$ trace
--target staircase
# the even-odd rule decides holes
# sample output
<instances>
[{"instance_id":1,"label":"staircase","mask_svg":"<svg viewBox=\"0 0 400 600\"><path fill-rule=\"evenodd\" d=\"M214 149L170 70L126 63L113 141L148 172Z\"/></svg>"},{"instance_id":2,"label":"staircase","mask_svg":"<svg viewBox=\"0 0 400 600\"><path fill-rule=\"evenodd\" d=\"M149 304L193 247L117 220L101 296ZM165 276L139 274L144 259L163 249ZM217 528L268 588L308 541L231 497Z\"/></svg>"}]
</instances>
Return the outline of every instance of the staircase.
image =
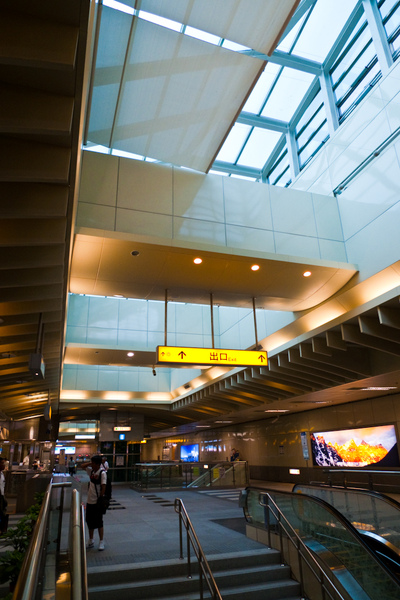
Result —
<instances>
[{"instance_id":1,"label":"staircase","mask_svg":"<svg viewBox=\"0 0 400 600\"><path fill-rule=\"evenodd\" d=\"M111 597L118 597L118 600L128 600L133 597L138 600L194 600L200 598L197 564L192 565L192 579L187 579L187 564L185 560L170 560L109 567L94 567L88 570L89 600L107 600ZM266 548L258 550L214 555L207 558L223 599L250 600L297 600L301 598L300 585L290 578L290 567L281 564L280 552ZM207 586L203 579L204 598L210 598Z\"/></svg>"}]
</instances>

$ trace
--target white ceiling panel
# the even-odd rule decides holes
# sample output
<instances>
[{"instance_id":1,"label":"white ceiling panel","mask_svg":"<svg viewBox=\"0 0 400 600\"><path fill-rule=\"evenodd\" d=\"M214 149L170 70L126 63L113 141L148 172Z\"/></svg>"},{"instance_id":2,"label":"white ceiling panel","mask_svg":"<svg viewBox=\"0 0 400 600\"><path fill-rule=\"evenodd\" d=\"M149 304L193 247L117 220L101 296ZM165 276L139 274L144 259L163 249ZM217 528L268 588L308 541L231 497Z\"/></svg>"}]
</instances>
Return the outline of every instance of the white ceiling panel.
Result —
<instances>
[{"instance_id":1,"label":"white ceiling panel","mask_svg":"<svg viewBox=\"0 0 400 600\"><path fill-rule=\"evenodd\" d=\"M139 19L135 19L133 34L116 109L115 124L111 133L111 148L142 155L205 172L209 167L246 96L263 66L261 62ZM95 82L100 80L100 86L94 84L93 97L99 105L106 91L103 87L103 80L109 86L117 83L105 73L102 66L102 77L95 73ZM91 142L104 143L104 137L98 124L92 129L93 117L88 137ZM113 120L112 103L105 102L101 108L104 122L108 124ZM112 30L104 28L108 35L112 35ZM113 65L112 70L117 76L118 70ZM131 15L124 15L128 19L132 19Z\"/></svg>"},{"instance_id":2,"label":"white ceiling panel","mask_svg":"<svg viewBox=\"0 0 400 600\"><path fill-rule=\"evenodd\" d=\"M135 3L135 8L143 10L213 34L269 55L275 48L281 34L298 4L300 0L250 0L193 0L143 0Z\"/></svg>"}]
</instances>

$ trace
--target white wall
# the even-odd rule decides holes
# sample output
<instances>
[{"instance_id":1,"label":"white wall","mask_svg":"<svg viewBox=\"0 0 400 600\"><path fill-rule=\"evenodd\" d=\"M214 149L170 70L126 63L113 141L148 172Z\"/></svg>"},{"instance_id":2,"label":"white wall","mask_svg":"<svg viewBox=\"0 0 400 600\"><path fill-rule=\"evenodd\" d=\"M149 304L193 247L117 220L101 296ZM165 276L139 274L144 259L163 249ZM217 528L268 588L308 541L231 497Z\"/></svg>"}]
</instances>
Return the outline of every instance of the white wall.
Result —
<instances>
[{"instance_id":1,"label":"white wall","mask_svg":"<svg viewBox=\"0 0 400 600\"><path fill-rule=\"evenodd\" d=\"M345 262L346 258L341 227L336 199L316 192L304 192L210 174L206 175L167 166L85 151L83 155L82 174L76 225L78 233L80 228L99 229L103 231L115 231L158 239L201 244L227 252L231 249Z\"/></svg>"},{"instance_id":2,"label":"white wall","mask_svg":"<svg viewBox=\"0 0 400 600\"><path fill-rule=\"evenodd\" d=\"M364 279L378 272L398 260L400 256L400 237L398 233L400 219L400 136L364 169L338 198L338 203L348 261L358 265L360 271L359 278ZM336 132L314 159L297 178L293 185L294 189L332 195L334 189L339 184L400 126L400 64L396 63L385 77L360 104L353 113Z\"/></svg>"}]
</instances>

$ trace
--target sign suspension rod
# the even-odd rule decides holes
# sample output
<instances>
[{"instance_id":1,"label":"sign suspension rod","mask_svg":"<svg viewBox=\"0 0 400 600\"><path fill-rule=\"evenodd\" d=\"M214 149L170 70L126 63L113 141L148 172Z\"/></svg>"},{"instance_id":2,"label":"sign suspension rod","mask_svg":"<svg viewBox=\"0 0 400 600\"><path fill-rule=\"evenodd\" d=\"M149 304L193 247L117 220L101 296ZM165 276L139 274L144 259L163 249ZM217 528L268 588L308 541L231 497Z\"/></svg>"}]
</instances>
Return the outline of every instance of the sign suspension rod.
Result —
<instances>
[{"instance_id":1,"label":"sign suspension rod","mask_svg":"<svg viewBox=\"0 0 400 600\"><path fill-rule=\"evenodd\" d=\"M167 311L168 295L168 291L169 290L165 289L165 322L164 341L164 345L167 346Z\"/></svg>"},{"instance_id":2,"label":"sign suspension rod","mask_svg":"<svg viewBox=\"0 0 400 600\"><path fill-rule=\"evenodd\" d=\"M213 295L214 294L210 293L210 302L211 320L211 330L212 342L212 346L213 350L215 348L214 337L214 328L213 309Z\"/></svg>"},{"instance_id":3,"label":"sign suspension rod","mask_svg":"<svg viewBox=\"0 0 400 600\"><path fill-rule=\"evenodd\" d=\"M254 297L252 298L253 306L254 325L255 333L255 350L258 350L258 340L257 329L256 312L255 303L255 299Z\"/></svg>"}]
</instances>

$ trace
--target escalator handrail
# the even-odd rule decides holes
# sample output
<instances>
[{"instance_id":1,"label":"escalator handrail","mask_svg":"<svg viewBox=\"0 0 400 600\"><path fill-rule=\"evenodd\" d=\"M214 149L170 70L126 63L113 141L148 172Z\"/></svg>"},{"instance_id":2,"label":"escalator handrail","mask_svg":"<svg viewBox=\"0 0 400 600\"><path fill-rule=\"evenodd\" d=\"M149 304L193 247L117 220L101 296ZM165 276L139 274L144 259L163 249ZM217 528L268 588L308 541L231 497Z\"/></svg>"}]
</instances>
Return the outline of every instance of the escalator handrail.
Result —
<instances>
[{"instance_id":1,"label":"escalator handrail","mask_svg":"<svg viewBox=\"0 0 400 600\"><path fill-rule=\"evenodd\" d=\"M367 495L383 501L389 504L393 507L400 511L400 503L386 494L372 490L369 490L365 488L347 488L340 486L330 486L327 484L295 484L292 489L292 493L298 493L295 489L299 487L323 489L334 491L336 490L342 492Z\"/></svg>"},{"instance_id":2,"label":"escalator handrail","mask_svg":"<svg viewBox=\"0 0 400 600\"><path fill-rule=\"evenodd\" d=\"M259 498L263 495L267 495L274 502L271 494L280 495L288 497L301 497L302 499L320 506L328 512L332 517L336 518L343 527L343 528L347 530L356 543L360 544L370 556L396 585L400 587L400 581L373 552L364 541L361 534L357 530L341 513L325 501L315 497L297 494L290 492L277 490L256 488L251 486L245 489L248 490L252 490L259 493ZM247 509L247 502L243 510Z\"/></svg>"},{"instance_id":3,"label":"escalator handrail","mask_svg":"<svg viewBox=\"0 0 400 600\"><path fill-rule=\"evenodd\" d=\"M322 597L325 597L324 589L332 599L333 597L329 590L326 587L323 580L323 576L329 582L337 596L338 600L345 600L344 596L340 591L333 580L329 569L324 570L318 562L310 550L286 518L284 514L271 497L267 491L266 494L274 507L278 514L277 516L269 505L263 504L260 498L262 493L259 494L259 502L261 506L267 507L277 520L289 539L293 542L293 537L297 543L296 548L299 556L301 556L306 563L309 569L321 587ZM290 532L290 536L288 531L282 523L282 518ZM301 580L302 594L304 593L304 584Z\"/></svg>"}]
</instances>

